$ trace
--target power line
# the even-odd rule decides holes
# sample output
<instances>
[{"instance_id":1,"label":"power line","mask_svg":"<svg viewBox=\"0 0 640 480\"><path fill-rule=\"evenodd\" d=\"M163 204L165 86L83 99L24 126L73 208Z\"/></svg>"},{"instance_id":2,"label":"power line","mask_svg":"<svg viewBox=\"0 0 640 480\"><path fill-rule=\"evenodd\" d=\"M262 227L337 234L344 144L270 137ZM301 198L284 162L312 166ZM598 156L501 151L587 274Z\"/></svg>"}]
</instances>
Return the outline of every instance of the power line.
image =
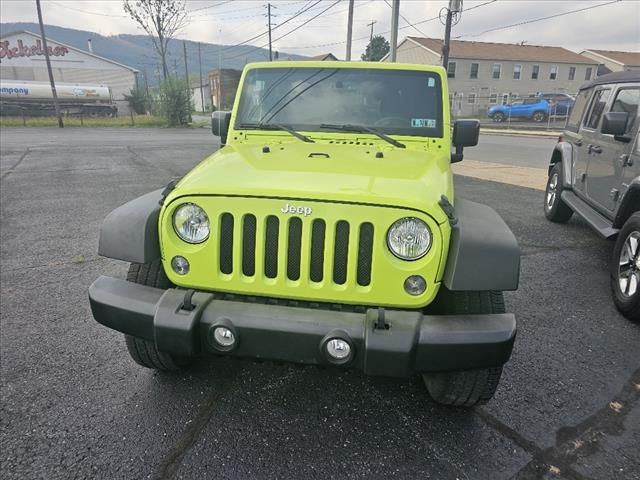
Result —
<instances>
[{"instance_id":1,"label":"power line","mask_svg":"<svg viewBox=\"0 0 640 480\"><path fill-rule=\"evenodd\" d=\"M338 4L342 0L337 0L326 8L300 25L291 30L283 35L273 40L274 43L289 35L293 33L317 18L333 7ZM226 58L228 60L242 56L245 56L254 51L266 47L268 43L262 46L254 47L252 50ZM286 22L282 22L284 23L279 25L279 26L284 24ZM344 41L340 43L345 43Z\"/></svg>"},{"instance_id":2,"label":"power line","mask_svg":"<svg viewBox=\"0 0 640 480\"><path fill-rule=\"evenodd\" d=\"M188 14L199 11L206 10L218 7L231 2L233 0L226 0L216 4L191 10L187 11L186 13Z\"/></svg>"},{"instance_id":3,"label":"power line","mask_svg":"<svg viewBox=\"0 0 640 480\"><path fill-rule=\"evenodd\" d=\"M561 13L520 22L500 27L489 29L477 34L465 34L454 37L456 39L464 37L478 37L491 32L502 30L514 27L546 20L560 17L575 13L594 9L599 7L621 2L621 0L614 0L608 2L581 8Z\"/></svg>"},{"instance_id":4,"label":"power line","mask_svg":"<svg viewBox=\"0 0 640 480\"><path fill-rule=\"evenodd\" d=\"M400 17L408 24L406 25L413 27L417 32L426 37L427 35L416 27L414 27L416 26L406 19L406 17L400 13ZM384 0L387 5L391 8L393 8L391 4L390 4L388 0Z\"/></svg>"},{"instance_id":5,"label":"power line","mask_svg":"<svg viewBox=\"0 0 640 480\"><path fill-rule=\"evenodd\" d=\"M55 2L51 1L48 3L74 11L80 12L81 13L100 16L118 18L129 18L128 16L124 15L117 15L94 12L79 9Z\"/></svg>"}]
</instances>

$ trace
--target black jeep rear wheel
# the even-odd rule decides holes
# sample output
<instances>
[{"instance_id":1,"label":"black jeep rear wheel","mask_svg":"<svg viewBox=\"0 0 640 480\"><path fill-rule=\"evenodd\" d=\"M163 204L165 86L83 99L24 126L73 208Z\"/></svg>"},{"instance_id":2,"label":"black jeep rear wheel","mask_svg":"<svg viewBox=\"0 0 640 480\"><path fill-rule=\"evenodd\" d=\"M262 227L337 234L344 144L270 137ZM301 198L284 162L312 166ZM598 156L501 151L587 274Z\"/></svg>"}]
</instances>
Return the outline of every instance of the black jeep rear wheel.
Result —
<instances>
[{"instance_id":1,"label":"black jeep rear wheel","mask_svg":"<svg viewBox=\"0 0 640 480\"><path fill-rule=\"evenodd\" d=\"M424 373L422 376L427 389L431 397L437 402L444 405L466 407L485 404L493 397L501 377L502 365L493 367L462 371L435 373ZM442 286L434 306L438 314L468 314L505 313L503 293L496 291L461 291L451 292Z\"/></svg>"},{"instance_id":2,"label":"black jeep rear wheel","mask_svg":"<svg viewBox=\"0 0 640 480\"><path fill-rule=\"evenodd\" d=\"M181 370L187 367L193 362L193 358L180 356L164 352L159 351L154 342L124 334L125 340L128 351L133 360L140 365L147 368L163 371L176 371ZM160 258L152 262L145 264L131 263L127 276L127 281L157 288L166 289L174 287L165 274Z\"/></svg>"},{"instance_id":3,"label":"black jeep rear wheel","mask_svg":"<svg viewBox=\"0 0 640 480\"><path fill-rule=\"evenodd\" d=\"M614 302L619 311L627 318L634 321L640 320L640 211L630 217L620 231L614 248L611 275L611 288Z\"/></svg>"}]
</instances>

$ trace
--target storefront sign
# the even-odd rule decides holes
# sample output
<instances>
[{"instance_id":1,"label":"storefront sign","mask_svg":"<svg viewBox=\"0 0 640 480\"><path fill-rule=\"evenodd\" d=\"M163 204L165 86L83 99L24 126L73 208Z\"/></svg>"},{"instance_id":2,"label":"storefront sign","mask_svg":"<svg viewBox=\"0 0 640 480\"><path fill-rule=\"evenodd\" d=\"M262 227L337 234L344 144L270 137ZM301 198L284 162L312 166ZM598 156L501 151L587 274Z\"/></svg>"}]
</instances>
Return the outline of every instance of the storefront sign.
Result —
<instances>
[{"instance_id":1,"label":"storefront sign","mask_svg":"<svg viewBox=\"0 0 640 480\"><path fill-rule=\"evenodd\" d=\"M7 40L5 41L0 41L0 60L5 58L10 59L18 57L44 56L44 51L41 40L37 39L35 45L25 46L22 40L17 40L17 46L12 46L11 42ZM63 57L70 51L65 47L61 46L56 46L54 47L48 46L48 52L50 56Z\"/></svg>"}]
</instances>

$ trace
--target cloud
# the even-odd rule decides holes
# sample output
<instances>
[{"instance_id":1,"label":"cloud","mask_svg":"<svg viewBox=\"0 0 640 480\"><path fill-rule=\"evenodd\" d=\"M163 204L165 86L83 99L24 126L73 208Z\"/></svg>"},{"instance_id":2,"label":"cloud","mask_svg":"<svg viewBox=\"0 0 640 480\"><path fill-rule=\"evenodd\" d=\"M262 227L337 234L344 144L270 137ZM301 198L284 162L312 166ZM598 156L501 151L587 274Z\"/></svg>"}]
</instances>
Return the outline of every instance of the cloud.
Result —
<instances>
[{"instance_id":1,"label":"cloud","mask_svg":"<svg viewBox=\"0 0 640 480\"><path fill-rule=\"evenodd\" d=\"M461 39L500 42L526 42L530 44L562 46L577 51L587 48L629 50L640 50L640 1L629 0L565 16L517 27L500 29L480 36L471 36L484 31L518 22L600 4L607 0L551 0L539 1L517 0L499 0L483 6L488 0L466 0L460 22L453 29L453 36L468 35ZM302 8L313 5L314 1L272 0L275 26L273 32L274 48L281 51L306 55L314 55L331 51L340 57L344 57L348 2L343 0L320 17L278 41L277 39L328 7L335 0L325 0L286 24L282 24ZM223 4L220 0L187 0L187 9L193 11L190 24L180 33L179 38L212 43L235 44L266 31L266 10L263 4L253 0L237 0ZM47 24L92 31L105 35L143 33L124 13L121 2L115 0L84 2L64 0L43 0L43 15ZM370 34L368 23L375 21L374 34L383 33L388 39L391 20L391 9L384 0L355 0L353 58L358 58L365 48ZM428 36L442 38L445 28L438 19L418 24L415 28L408 26L407 21L415 23L436 17L448 1L401 0L400 41L407 35L419 36L417 29ZM3 0L0 4L0 16L4 22L37 21L35 5L21 0ZM259 46L268 43L265 35L248 44Z\"/></svg>"}]
</instances>

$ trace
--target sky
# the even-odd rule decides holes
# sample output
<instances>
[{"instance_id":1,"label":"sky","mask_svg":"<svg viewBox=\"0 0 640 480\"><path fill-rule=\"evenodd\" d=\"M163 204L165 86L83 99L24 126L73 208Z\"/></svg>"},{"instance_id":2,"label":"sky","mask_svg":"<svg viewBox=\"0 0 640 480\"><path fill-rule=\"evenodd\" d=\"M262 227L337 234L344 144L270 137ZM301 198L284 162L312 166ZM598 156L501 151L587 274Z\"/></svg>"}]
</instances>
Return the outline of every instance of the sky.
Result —
<instances>
[{"instance_id":1,"label":"sky","mask_svg":"<svg viewBox=\"0 0 640 480\"><path fill-rule=\"evenodd\" d=\"M558 0L464 0L462 16L452 30L452 37L465 40L559 46L580 52L585 49L640 51L640 0ZM271 0L274 50L310 56L330 52L341 58L345 56L348 0ZM266 0L186 0L186 7L189 14L189 24L176 36L181 39L231 45L243 42L257 35L266 34L247 43L258 46L267 44ZM92 31L105 35L145 33L124 13L121 0L42 0L43 16L46 24ZM432 0L400 0L400 25L398 43L406 36L444 37L444 27L437 17L448 2ZM391 19L391 0L355 0L352 57L358 59L368 43L372 21L374 34L381 34L389 38ZM37 22L35 0L1 0L0 5L0 19L4 22ZM515 26L511 25L580 9L585 10L549 19ZM300 10L310 8L292 20L287 21Z\"/></svg>"}]
</instances>

